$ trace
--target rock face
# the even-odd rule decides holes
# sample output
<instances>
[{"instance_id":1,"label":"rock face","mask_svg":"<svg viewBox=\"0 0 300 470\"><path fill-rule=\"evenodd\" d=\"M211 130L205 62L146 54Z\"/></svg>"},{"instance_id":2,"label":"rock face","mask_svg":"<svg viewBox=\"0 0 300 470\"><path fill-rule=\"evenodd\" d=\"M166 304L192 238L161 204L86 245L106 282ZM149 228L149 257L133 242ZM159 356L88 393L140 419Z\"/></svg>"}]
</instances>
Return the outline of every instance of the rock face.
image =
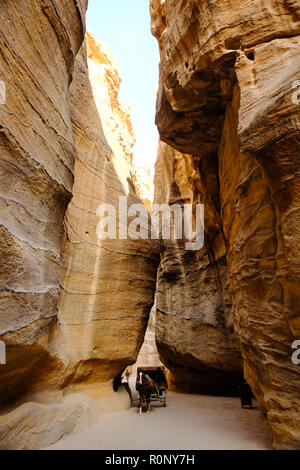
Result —
<instances>
[{"instance_id":1,"label":"rock face","mask_svg":"<svg viewBox=\"0 0 300 470\"><path fill-rule=\"evenodd\" d=\"M97 108L101 116L101 121L104 135L114 154L120 158L120 160L126 158L129 164L132 165L133 158L132 149L135 143L135 138L131 120L129 105L119 96L120 86L122 80L118 68L116 61L112 53L104 43L99 40L96 36L87 32L86 37L88 60L89 75Z\"/></svg>"},{"instance_id":2,"label":"rock face","mask_svg":"<svg viewBox=\"0 0 300 470\"><path fill-rule=\"evenodd\" d=\"M65 1L56 1L56 8L50 0L40 2L25 0L21 5L16 1L4 2L1 6L0 18L1 30L0 36L1 64L0 80L6 85L6 98L0 108L0 167L1 200L0 245L1 258L0 291L0 339L6 343L7 364L0 367L0 403L4 404L26 394L29 389L38 388L49 379L48 374L61 367L60 362L52 356L48 347L52 332L56 327L57 302L59 293L59 277L62 264L61 247L65 211L72 194L75 147L69 110L69 89L75 57L84 38L86 1L68 1L67 14Z\"/></svg>"},{"instance_id":3,"label":"rock face","mask_svg":"<svg viewBox=\"0 0 300 470\"><path fill-rule=\"evenodd\" d=\"M154 195L154 183L151 168L146 165L144 166L137 166L133 165L131 171L132 178L135 186L136 192L139 197L143 202L147 208L150 214Z\"/></svg>"},{"instance_id":4,"label":"rock face","mask_svg":"<svg viewBox=\"0 0 300 470\"><path fill-rule=\"evenodd\" d=\"M300 116L294 82L300 77L299 52L300 12L298 3L279 0L272 2L229 0L224 2L187 0L172 1L152 0L150 8L152 15L152 32L158 39L161 53L160 82L157 106L157 123L162 140L183 154L188 154L198 175L192 185L201 202L205 203L206 215L205 223L206 239L205 248L196 256L203 258L209 245L218 265L221 256L224 270L221 283L217 286L208 263L204 264L198 259L188 263L178 258L178 250L171 250L168 262L163 261L160 268L160 279L173 269L184 282L181 289L181 299L187 297L200 277L207 278L207 288L217 287L219 302L223 307L225 325L231 324L243 357L245 377L267 415L273 432L275 448L300 448L299 400L298 396L300 368L291 362L293 340L298 336L294 326L299 320L299 280L300 274L299 253L300 218L299 213L299 141ZM158 339L162 358L169 360L170 344L181 351L173 367L176 376L186 354L186 366L193 366L195 358L190 358L190 344L203 342L202 333L207 327L207 319L188 335L180 336L186 305L178 303L177 288L158 292L158 310L163 304L169 308L177 302L176 316L159 315ZM176 169L176 152L167 148L166 153L170 154L167 175ZM158 185L169 178L158 169L156 180ZM174 341L169 338L171 317ZM161 193L157 199L163 202L168 195ZM189 277L195 270L196 265L196 280ZM182 180L192 173L184 171ZM169 184L167 191L172 194L173 186ZM200 293L197 305L204 301ZM211 295L206 295L206 304Z\"/></svg>"},{"instance_id":5,"label":"rock face","mask_svg":"<svg viewBox=\"0 0 300 470\"><path fill-rule=\"evenodd\" d=\"M89 79L86 47L84 42L86 1L59 0L55 1L24 1L21 6L13 0L2 5L0 15L0 85L1 93L0 118L1 213L0 242L1 259L0 290L0 345L6 345L6 365L0 364L0 448L36 448L58 439L72 430L78 420L83 421L105 402L112 391L112 379L129 364L135 362L142 343L154 297L157 263L152 243L144 241L99 239L97 229L101 218L98 209L104 203L118 207L119 195L127 198L128 205L139 203L130 174L131 151L134 139L128 108L121 103L118 97L120 79L108 51L91 37L87 37L94 94ZM128 397L121 400L123 408L130 405ZM118 218L117 228L123 224Z\"/></svg>"},{"instance_id":6,"label":"rock face","mask_svg":"<svg viewBox=\"0 0 300 470\"><path fill-rule=\"evenodd\" d=\"M0 419L1 428L0 441L1 450L36 450L45 448L65 437L69 434L79 432L98 422L104 414L119 411L130 408L130 402L128 394L124 386L117 393L111 394L111 387L108 389L102 392L101 401L93 399L85 394L76 394L69 395L59 401L47 404L30 402L22 405L9 413L3 415Z\"/></svg>"},{"instance_id":7,"label":"rock face","mask_svg":"<svg viewBox=\"0 0 300 470\"><path fill-rule=\"evenodd\" d=\"M58 314L62 337L63 360L68 363L68 387L90 389L90 393L96 393L99 383L111 380L128 365L135 362L143 340L154 296L157 264L151 240L100 240L96 229L101 217L97 215L100 204L111 204L117 211L120 196L126 197L128 206L141 202L136 195L130 175L129 158L119 144L131 133L131 128L127 129L128 116L117 109L119 82L114 64L110 60L107 49L87 35L89 66L92 72L90 85L87 67L85 45L76 59L74 78L71 88L71 111L77 155L75 163L73 197L66 213L66 237L63 249L66 274L63 278ZM120 116L126 118L122 126L128 131L120 138ZM114 96L112 114L108 104ZM92 87L98 91L93 99ZM112 152L113 146L118 146L118 151ZM102 127L99 115L104 117ZM112 132L117 128L117 138Z\"/></svg>"},{"instance_id":8,"label":"rock face","mask_svg":"<svg viewBox=\"0 0 300 470\"><path fill-rule=\"evenodd\" d=\"M193 251L187 251L184 243L180 240L162 240L161 264L158 271L156 299L156 339L160 356L170 371L169 378L171 389L220 395L236 395L241 378L242 362L240 353L232 334L233 328L230 308L226 304L223 293L228 283L225 242L220 232L219 218L214 207L206 207L206 219L211 222L204 249ZM205 198L199 170L191 156L179 152L162 142L160 142L156 166L154 204L198 204Z\"/></svg>"},{"instance_id":9,"label":"rock face","mask_svg":"<svg viewBox=\"0 0 300 470\"><path fill-rule=\"evenodd\" d=\"M145 336L143 345L140 350L136 363L133 367L134 375L136 374L136 371L139 366L144 367L158 367L163 365L160 361L156 343L156 306L154 305L151 311L148 325Z\"/></svg>"}]
</instances>

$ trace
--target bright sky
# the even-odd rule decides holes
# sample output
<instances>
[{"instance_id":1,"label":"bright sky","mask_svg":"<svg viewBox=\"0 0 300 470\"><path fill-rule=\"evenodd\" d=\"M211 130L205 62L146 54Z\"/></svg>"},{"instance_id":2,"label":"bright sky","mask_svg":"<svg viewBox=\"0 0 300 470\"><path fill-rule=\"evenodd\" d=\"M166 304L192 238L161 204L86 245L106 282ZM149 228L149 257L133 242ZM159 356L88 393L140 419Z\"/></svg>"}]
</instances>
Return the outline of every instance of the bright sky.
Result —
<instances>
[{"instance_id":1,"label":"bright sky","mask_svg":"<svg viewBox=\"0 0 300 470\"><path fill-rule=\"evenodd\" d=\"M155 113L156 93L158 85L158 71L159 55L157 41L151 34L150 23L149 0L112 0L108 1L98 0L89 0L89 4L87 16L87 29L93 33L110 48L117 61L122 79L120 95L127 101L130 106L134 130L137 142L134 151L134 158L137 165L147 165L154 167L157 151L158 135L155 123Z\"/></svg>"}]
</instances>

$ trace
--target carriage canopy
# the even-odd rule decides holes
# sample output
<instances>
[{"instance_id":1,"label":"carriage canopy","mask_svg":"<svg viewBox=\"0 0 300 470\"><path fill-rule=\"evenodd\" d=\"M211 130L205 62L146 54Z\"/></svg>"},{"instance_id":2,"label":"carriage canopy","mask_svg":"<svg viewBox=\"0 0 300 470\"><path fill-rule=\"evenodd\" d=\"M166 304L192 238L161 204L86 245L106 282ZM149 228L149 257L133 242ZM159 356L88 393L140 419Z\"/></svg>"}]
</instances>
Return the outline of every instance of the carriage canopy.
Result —
<instances>
[{"instance_id":1,"label":"carriage canopy","mask_svg":"<svg viewBox=\"0 0 300 470\"><path fill-rule=\"evenodd\" d=\"M148 375L155 383L159 390L165 390L168 388L165 371L164 372L164 367L138 367L137 372L137 376L138 378L140 372L141 372Z\"/></svg>"}]
</instances>

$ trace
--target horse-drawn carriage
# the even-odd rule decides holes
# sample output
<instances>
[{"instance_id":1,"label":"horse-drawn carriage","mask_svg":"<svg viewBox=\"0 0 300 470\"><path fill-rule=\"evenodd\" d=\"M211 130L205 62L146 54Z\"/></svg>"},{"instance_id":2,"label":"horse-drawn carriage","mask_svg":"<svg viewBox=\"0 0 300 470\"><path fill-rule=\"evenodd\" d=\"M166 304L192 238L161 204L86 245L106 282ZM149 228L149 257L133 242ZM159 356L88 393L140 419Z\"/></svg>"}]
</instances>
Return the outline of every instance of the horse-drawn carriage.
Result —
<instances>
[{"instance_id":1,"label":"horse-drawn carriage","mask_svg":"<svg viewBox=\"0 0 300 470\"><path fill-rule=\"evenodd\" d=\"M166 404L166 395L168 386L164 367L138 367L137 372L137 378L136 387L138 398L138 408L141 408L143 401L159 401L165 408ZM149 394L141 393L140 382L143 376L143 383L146 384L148 376L150 378L149 383Z\"/></svg>"}]
</instances>

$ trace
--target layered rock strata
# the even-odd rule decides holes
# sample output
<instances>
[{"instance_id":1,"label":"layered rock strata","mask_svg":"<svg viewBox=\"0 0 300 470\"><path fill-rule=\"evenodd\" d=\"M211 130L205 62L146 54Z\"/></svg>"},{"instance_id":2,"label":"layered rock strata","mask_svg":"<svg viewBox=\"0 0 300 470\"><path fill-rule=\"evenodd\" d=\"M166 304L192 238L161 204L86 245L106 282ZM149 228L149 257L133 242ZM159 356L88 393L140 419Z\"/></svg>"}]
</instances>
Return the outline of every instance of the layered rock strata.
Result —
<instances>
[{"instance_id":1,"label":"layered rock strata","mask_svg":"<svg viewBox=\"0 0 300 470\"><path fill-rule=\"evenodd\" d=\"M220 220L214 207L207 200L205 217L210 224L205 235L205 244L203 249L187 250L184 240L176 240L172 237L161 241L161 260L158 272L156 299L156 339L160 356L170 371L169 380L171 388L182 391L197 392L218 395L237 395L239 384L242 378L242 362L240 352L233 335L233 326L230 307L223 294L227 287L228 279L225 242L220 230ZM205 193L199 170L190 154L182 154L161 141L159 148L156 166L154 204L180 205L190 204L194 206L205 201Z\"/></svg>"},{"instance_id":2,"label":"layered rock strata","mask_svg":"<svg viewBox=\"0 0 300 470\"><path fill-rule=\"evenodd\" d=\"M139 166L133 165L132 168L131 173L137 195L138 195L145 205L151 214L151 207L153 202L154 192L154 184L152 170L149 166L145 165L143 166Z\"/></svg>"},{"instance_id":3,"label":"layered rock strata","mask_svg":"<svg viewBox=\"0 0 300 470\"><path fill-rule=\"evenodd\" d=\"M0 340L6 344L6 365L0 366L0 402L3 406L10 401L25 395L34 388L42 388L45 381L52 382L52 372L61 370L62 364L50 351L51 335L57 324L56 314L60 285L59 281L62 265L61 249L64 215L72 194L75 149L70 113L69 86L72 79L74 60L84 38L86 1L59 1L55 3L47 0L41 2L25 0L21 6L18 1L2 2L0 14L0 59L1 63L0 80L4 84L6 93L0 108L0 183L1 187L0 236L1 267L0 282Z\"/></svg>"},{"instance_id":4,"label":"layered rock strata","mask_svg":"<svg viewBox=\"0 0 300 470\"><path fill-rule=\"evenodd\" d=\"M113 63L109 58L108 53L88 35L88 48L89 66L93 71L91 80L93 89L99 89L94 100L87 69L85 45L82 49L76 61L74 79L71 89L71 113L77 154L75 163L73 197L66 213L66 237L63 249L66 274L62 280L62 290L59 303L58 318L61 326L63 359L69 361L70 387L74 389L82 386L86 389L88 383L96 394L99 382L111 380L128 365L135 362L143 340L154 296L157 264L151 240L112 239L100 240L98 226L100 221L99 208L103 204L112 205L118 216L119 196L126 198L128 206L141 203L136 194L130 175L130 167L124 151L111 151L117 141L114 137L112 129L117 128L120 133L120 126L112 126L115 114L120 119L116 104L110 116L108 113L110 108L106 106L109 97L116 96L119 90L119 80L110 81L109 77L118 75ZM104 87L105 80L111 86ZM103 126L100 120L103 114ZM106 139L104 134L111 137Z\"/></svg>"},{"instance_id":5,"label":"layered rock strata","mask_svg":"<svg viewBox=\"0 0 300 470\"><path fill-rule=\"evenodd\" d=\"M181 0L175 3L170 0L151 0L152 32L158 38L161 55L160 82L157 106L157 123L162 140L178 151L191 155L195 166L199 170L201 201L205 203L208 214L215 210L214 222L219 221L217 231L224 242L224 262L227 266L228 283L223 284L220 294L228 306L243 359L245 376L266 414L272 429L275 448L300 448L299 397L299 366L292 364L292 342L298 338L295 326L299 320L299 280L300 274L299 253L299 131L300 125L299 102L296 88L299 77L299 51L300 11L297 2L278 0L274 2L262 1L242 2L238 0L218 1ZM163 298L169 307L177 296L169 291ZM182 338L181 347L189 355L191 340ZM210 218L206 218L206 229L209 241L212 227ZM169 265L178 265L178 272L186 263L171 261ZM185 274L187 285L182 292L188 292L191 283ZM196 330L194 342L200 342L201 334ZM180 318L184 311L182 307L174 319ZM181 326L174 330L174 339L181 330ZM163 274L166 268L162 265L159 271ZM169 343L162 339L162 347ZM167 316L161 324L169 322Z\"/></svg>"},{"instance_id":6,"label":"layered rock strata","mask_svg":"<svg viewBox=\"0 0 300 470\"><path fill-rule=\"evenodd\" d=\"M44 0L19 3L14 1L3 3L0 14L0 95L1 199L0 248L2 262L0 280L0 345L6 347L6 364L0 364L0 448L37 448L74 430L77 421L87 422L90 415L97 415L104 403L118 401L109 399L113 378L127 365L135 362L142 343L154 297L157 262L152 241L128 240L100 240L97 230L101 217L99 207L105 202L117 210L120 196L124 197L128 205L142 203L136 194L130 174L134 137L128 109L118 97L120 82L117 70L107 50L91 37L87 36L93 89L90 84L86 48L84 44L86 1L59 0L55 2ZM120 401L122 407L129 406L129 397ZM117 211L116 229L123 225Z\"/></svg>"}]
</instances>

